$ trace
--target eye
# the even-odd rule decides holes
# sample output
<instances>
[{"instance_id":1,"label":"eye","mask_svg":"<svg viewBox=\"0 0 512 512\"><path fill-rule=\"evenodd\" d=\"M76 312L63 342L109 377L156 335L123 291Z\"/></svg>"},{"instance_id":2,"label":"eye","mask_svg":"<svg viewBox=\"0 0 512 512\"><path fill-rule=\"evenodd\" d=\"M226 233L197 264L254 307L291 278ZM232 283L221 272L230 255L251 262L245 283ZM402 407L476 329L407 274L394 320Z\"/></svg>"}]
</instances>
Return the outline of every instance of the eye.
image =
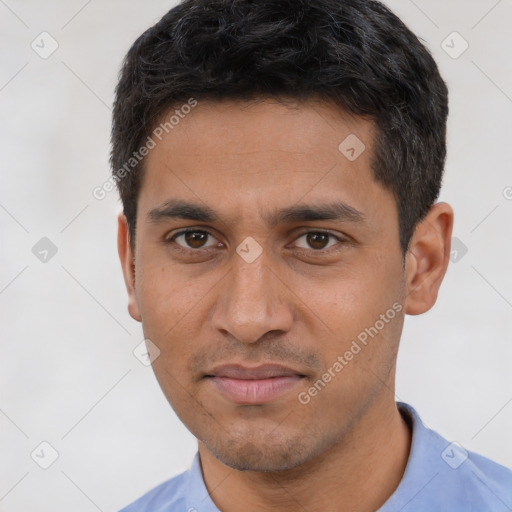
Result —
<instances>
[{"instance_id":1,"label":"eye","mask_svg":"<svg viewBox=\"0 0 512 512\"><path fill-rule=\"evenodd\" d=\"M217 245L215 242L217 240L208 232L203 230L193 229L189 229L187 230L182 230L166 240L167 243L176 242L177 245L184 249L194 250L208 248ZM206 242L209 236L213 241L208 246Z\"/></svg>"},{"instance_id":2,"label":"eye","mask_svg":"<svg viewBox=\"0 0 512 512\"><path fill-rule=\"evenodd\" d=\"M175 243L179 249L191 251L197 251L214 247L218 247L222 244L215 239L212 234L205 230L193 229L187 229L178 232L165 240L166 244L171 244ZM346 242L348 241L344 238L325 231L308 231L298 236L295 243L297 248L317 252L326 251L337 244Z\"/></svg>"},{"instance_id":3,"label":"eye","mask_svg":"<svg viewBox=\"0 0 512 512\"><path fill-rule=\"evenodd\" d=\"M297 241L303 238L307 244L302 246L298 243L297 246L302 249L312 249L316 251L320 251L325 250L331 247L337 243L335 242L342 242L346 241L343 238L336 236L331 233L323 231L311 231L304 233L297 238ZM332 241L333 243L329 245L329 241Z\"/></svg>"}]
</instances>

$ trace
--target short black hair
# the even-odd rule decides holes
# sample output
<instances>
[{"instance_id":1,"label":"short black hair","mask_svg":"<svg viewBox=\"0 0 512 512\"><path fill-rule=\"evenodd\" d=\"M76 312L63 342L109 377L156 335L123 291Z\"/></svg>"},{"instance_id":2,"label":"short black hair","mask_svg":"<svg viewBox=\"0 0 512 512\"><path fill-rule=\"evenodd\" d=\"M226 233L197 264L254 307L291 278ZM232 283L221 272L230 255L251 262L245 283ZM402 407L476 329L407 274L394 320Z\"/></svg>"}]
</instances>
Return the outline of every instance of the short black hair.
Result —
<instances>
[{"instance_id":1,"label":"short black hair","mask_svg":"<svg viewBox=\"0 0 512 512\"><path fill-rule=\"evenodd\" d=\"M332 103L352 114L365 117L375 123L376 131L372 169L376 180L392 191L397 202L400 242L404 255L417 224L431 208L439 194L446 155L446 121L448 113L448 91L431 54L402 21L380 2L371 0L184 0L173 8L136 40L125 57L117 84L113 112L111 164L129 226L130 238L134 241L138 194L142 180L144 159L132 157L149 137L162 115L171 108L199 100L252 100L260 98L289 99L299 101L317 99Z\"/></svg>"}]
</instances>

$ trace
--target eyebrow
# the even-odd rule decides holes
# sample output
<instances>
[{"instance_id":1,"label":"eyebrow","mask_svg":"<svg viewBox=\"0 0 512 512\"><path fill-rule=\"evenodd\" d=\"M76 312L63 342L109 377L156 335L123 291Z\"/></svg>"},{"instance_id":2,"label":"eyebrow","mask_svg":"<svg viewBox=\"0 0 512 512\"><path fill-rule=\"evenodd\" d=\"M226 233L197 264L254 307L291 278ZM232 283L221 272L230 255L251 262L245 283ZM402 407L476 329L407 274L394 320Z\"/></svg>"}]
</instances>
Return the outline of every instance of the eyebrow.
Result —
<instances>
[{"instance_id":1,"label":"eyebrow","mask_svg":"<svg viewBox=\"0 0 512 512\"><path fill-rule=\"evenodd\" d=\"M314 221L331 220L359 223L365 221L365 215L360 211L341 201L324 204L300 204L281 209L271 214L267 214L264 219L267 224L272 227L281 224L288 223ZM212 222L221 220L220 216L210 207L196 203L174 199L170 199L148 212L148 220L154 223L177 218L202 222Z\"/></svg>"}]
</instances>

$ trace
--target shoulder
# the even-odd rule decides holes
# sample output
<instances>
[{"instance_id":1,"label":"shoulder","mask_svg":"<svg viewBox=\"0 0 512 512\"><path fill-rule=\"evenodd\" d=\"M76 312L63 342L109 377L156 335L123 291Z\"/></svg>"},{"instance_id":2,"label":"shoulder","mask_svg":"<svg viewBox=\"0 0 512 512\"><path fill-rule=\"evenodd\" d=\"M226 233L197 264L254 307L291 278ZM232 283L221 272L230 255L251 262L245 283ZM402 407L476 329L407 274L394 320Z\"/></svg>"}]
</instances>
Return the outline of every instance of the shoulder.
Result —
<instances>
[{"instance_id":1,"label":"shoulder","mask_svg":"<svg viewBox=\"0 0 512 512\"><path fill-rule=\"evenodd\" d=\"M199 509L202 512L219 512L215 506L209 495L202 477L199 455L197 452L188 470L162 483L119 512L197 512Z\"/></svg>"},{"instance_id":2,"label":"shoulder","mask_svg":"<svg viewBox=\"0 0 512 512\"><path fill-rule=\"evenodd\" d=\"M449 441L433 430L424 425L415 409L407 404L399 403L398 406L404 418L409 424L412 430L412 442L408 463L400 485L379 512L386 512L399 509L403 512L419 512L435 510L449 510L453 512L510 512L512 508L512 470L501 465L483 456L466 449L458 443Z\"/></svg>"},{"instance_id":3,"label":"shoulder","mask_svg":"<svg viewBox=\"0 0 512 512\"><path fill-rule=\"evenodd\" d=\"M454 467L449 466L450 471L443 472L445 480L445 487L452 487L457 495L464 498L472 508L466 509L477 512L484 511L503 512L512 510L512 470L497 463L486 457L471 451L467 451L463 448L457 448L461 451L460 466ZM450 443L445 449L445 458L451 455L450 448L454 443Z\"/></svg>"},{"instance_id":4,"label":"shoulder","mask_svg":"<svg viewBox=\"0 0 512 512\"><path fill-rule=\"evenodd\" d=\"M175 511L186 512L185 495L186 482L188 477L188 471L186 471L162 483L148 492L131 504L121 510L120 512L171 512Z\"/></svg>"}]
</instances>

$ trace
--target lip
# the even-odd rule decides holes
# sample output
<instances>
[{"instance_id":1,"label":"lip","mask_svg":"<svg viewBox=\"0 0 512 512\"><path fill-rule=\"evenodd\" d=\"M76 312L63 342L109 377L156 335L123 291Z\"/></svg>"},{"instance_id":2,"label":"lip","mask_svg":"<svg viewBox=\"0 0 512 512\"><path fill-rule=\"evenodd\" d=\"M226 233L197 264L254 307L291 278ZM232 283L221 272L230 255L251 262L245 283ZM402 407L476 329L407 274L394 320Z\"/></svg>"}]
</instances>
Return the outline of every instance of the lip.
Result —
<instances>
[{"instance_id":1,"label":"lip","mask_svg":"<svg viewBox=\"0 0 512 512\"><path fill-rule=\"evenodd\" d=\"M289 392L306 376L291 368L275 364L267 364L251 367L230 364L218 366L204 377L213 384L218 392L234 403L249 405L263 404L276 400Z\"/></svg>"}]
</instances>

